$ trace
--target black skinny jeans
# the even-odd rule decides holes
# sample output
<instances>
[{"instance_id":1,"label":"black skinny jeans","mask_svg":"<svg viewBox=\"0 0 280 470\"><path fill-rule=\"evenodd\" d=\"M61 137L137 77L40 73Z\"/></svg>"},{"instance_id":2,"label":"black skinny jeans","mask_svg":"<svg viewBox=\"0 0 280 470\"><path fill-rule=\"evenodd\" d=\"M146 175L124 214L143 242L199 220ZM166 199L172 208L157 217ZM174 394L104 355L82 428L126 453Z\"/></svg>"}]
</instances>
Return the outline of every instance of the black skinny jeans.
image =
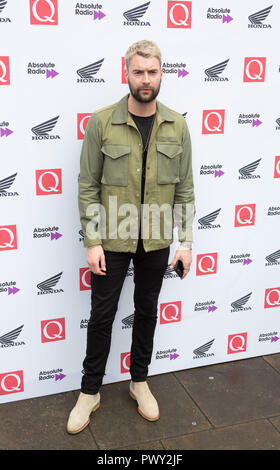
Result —
<instances>
[{"instance_id":1,"label":"black skinny jeans","mask_svg":"<svg viewBox=\"0 0 280 470\"><path fill-rule=\"evenodd\" d=\"M134 268L134 321L133 325L130 366L131 379L136 382L145 381L148 373L148 367L151 361L154 333L156 327L158 299L162 284L163 278L168 262L170 247L149 252L144 251L142 238L139 238L136 253L115 252L104 250L106 265L106 276L98 275L91 273L91 284L92 288L91 299L91 316L88 324L86 356L83 363L84 373L82 380L81 392L88 394L96 394L100 389L104 375L108 356L110 351L112 326L118 306L118 302L129 265L132 257Z\"/></svg>"}]
</instances>

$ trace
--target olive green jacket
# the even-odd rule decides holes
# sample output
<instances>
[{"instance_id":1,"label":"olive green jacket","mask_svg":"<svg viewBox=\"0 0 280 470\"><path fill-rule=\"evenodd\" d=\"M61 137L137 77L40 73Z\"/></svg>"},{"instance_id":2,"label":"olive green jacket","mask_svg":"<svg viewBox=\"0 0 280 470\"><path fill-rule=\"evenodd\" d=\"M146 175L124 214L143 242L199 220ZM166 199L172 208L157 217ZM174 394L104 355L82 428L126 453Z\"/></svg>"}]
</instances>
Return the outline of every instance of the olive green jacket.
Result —
<instances>
[{"instance_id":1,"label":"olive green jacket","mask_svg":"<svg viewBox=\"0 0 280 470\"><path fill-rule=\"evenodd\" d=\"M105 250L120 252L136 252L141 220L143 244L146 252L164 248L170 245L173 240L174 217L177 224L179 241L193 241L192 225L195 214L190 135L185 120L181 115L157 101L157 110L147 153L145 183L144 204L141 209L142 155L142 136L128 111L127 95L117 103L93 113L86 128L81 154L79 182L79 208L82 227L84 234L84 246L88 247L101 244Z\"/></svg>"}]
</instances>

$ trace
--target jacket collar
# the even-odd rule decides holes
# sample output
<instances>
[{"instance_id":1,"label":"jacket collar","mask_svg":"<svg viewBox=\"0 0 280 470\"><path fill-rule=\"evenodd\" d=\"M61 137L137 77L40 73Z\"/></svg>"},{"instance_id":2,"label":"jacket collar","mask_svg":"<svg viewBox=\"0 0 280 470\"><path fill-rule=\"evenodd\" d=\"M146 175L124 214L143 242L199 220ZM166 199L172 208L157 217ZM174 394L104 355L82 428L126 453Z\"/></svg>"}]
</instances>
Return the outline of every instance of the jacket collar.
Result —
<instances>
[{"instance_id":1,"label":"jacket collar","mask_svg":"<svg viewBox=\"0 0 280 470\"><path fill-rule=\"evenodd\" d=\"M128 122L128 106L127 102L129 94L125 96L118 102L116 107L112 115L112 124L123 124ZM157 107L157 114L160 119L159 120L159 121L163 121L174 122L174 119L167 107L158 101L156 101Z\"/></svg>"}]
</instances>

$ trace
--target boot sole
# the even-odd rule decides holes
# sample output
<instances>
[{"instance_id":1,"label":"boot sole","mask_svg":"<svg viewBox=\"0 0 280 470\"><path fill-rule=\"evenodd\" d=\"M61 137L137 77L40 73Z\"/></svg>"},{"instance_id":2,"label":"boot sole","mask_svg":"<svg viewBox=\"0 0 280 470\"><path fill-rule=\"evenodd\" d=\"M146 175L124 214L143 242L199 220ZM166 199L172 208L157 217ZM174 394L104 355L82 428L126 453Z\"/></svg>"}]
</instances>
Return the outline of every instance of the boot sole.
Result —
<instances>
[{"instance_id":1,"label":"boot sole","mask_svg":"<svg viewBox=\"0 0 280 470\"><path fill-rule=\"evenodd\" d=\"M69 430L67 427L66 429L69 434L77 434L86 428L87 426L90 422L90 418L89 417L86 423L76 430ZM91 411L90 414L96 411L100 406L100 402L96 404Z\"/></svg>"},{"instance_id":2,"label":"boot sole","mask_svg":"<svg viewBox=\"0 0 280 470\"><path fill-rule=\"evenodd\" d=\"M142 411L138 405L138 410L139 414L147 420L151 422L157 421L160 417L160 414L158 414L158 416L154 418L149 417L145 415ZM130 391L129 390L129 394L132 399L136 401L137 401L137 399L134 394Z\"/></svg>"}]
</instances>

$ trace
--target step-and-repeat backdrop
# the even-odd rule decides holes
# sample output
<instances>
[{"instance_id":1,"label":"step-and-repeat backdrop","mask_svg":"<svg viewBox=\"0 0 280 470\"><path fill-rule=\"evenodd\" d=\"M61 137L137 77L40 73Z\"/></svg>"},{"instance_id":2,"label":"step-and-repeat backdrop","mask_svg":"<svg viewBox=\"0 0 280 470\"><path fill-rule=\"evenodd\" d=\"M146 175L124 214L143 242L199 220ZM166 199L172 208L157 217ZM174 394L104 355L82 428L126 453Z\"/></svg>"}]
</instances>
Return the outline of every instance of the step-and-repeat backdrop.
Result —
<instances>
[{"instance_id":1,"label":"step-and-repeat backdrop","mask_svg":"<svg viewBox=\"0 0 280 470\"><path fill-rule=\"evenodd\" d=\"M137 0L82 2L71 0L0 0L0 215L0 401L7 402L80 388L90 308L90 276L79 218L77 196L80 152L86 125L92 112L117 101L129 91L123 75L124 55L130 44L141 39L154 40L163 52L163 81L159 99L185 117L192 137L196 211L192 269L183 282L170 269L166 271L159 300L158 317L150 375L280 352L280 191L280 103L279 99L280 65L278 50L280 10L279 2L228 0L223 1ZM104 384L129 379L130 346L133 321L133 264L128 269L113 328L113 336ZM178 244L175 226L170 262Z\"/></svg>"}]
</instances>

